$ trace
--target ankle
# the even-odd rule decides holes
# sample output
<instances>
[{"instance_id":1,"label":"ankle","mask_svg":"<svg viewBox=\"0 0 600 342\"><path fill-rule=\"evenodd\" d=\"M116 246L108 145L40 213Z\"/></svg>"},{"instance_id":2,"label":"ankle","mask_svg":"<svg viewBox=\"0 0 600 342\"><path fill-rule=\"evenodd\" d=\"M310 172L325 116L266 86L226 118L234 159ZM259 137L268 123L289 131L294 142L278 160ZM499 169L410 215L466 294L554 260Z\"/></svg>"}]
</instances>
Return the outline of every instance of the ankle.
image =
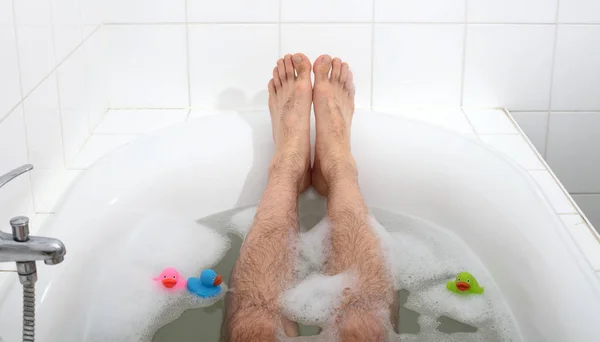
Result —
<instances>
[{"instance_id":1,"label":"ankle","mask_svg":"<svg viewBox=\"0 0 600 342\"><path fill-rule=\"evenodd\" d=\"M350 185L358 182L356 163L353 157L348 151L344 153L333 153L324 160L321 160L321 170L323 177L329 188L331 188L341 184Z\"/></svg>"},{"instance_id":2,"label":"ankle","mask_svg":"<svg viewBox=\"0 0 600 342\"><path fill-rule=\"evenodd\" d=\"M279 183L283 182L298 186L304 181L305 175L308 169L309 159L298 150L290 149L283 149L277 152L273 158L269 167L269 180L273 180Z\"/></svg>"}]
</instances>

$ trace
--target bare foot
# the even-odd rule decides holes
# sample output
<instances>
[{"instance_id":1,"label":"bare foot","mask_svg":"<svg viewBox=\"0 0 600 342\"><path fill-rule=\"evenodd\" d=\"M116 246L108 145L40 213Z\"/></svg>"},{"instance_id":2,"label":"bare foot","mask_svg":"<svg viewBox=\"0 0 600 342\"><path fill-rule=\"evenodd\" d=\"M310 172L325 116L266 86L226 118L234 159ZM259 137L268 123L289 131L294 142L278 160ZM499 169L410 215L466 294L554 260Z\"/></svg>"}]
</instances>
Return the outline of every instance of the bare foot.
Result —
<instances>
[{"instance_id":1,"label":"bare foot","mask_svg":"<svg viewBox=\"0 0 600 342\"><path fill-rule=\"evenodd\" d=\"M332 59L329 55L321 55L315 62L313 68L315 79L313 94L316 123L315 163L312 173L312 183L316 190L323 196L327 195L330 181L335 173L348 171L355 174L355 163L350 151L350 142L351 124L354 111L354 97L355 89L353 83L353 76L348 64L337 58Z\"/></svg>"},{"instance_id":2,"label":"bare foot","mask_svg":"<svg viewBox=\"0 0 600 342\"><path fill-rule=\"evenodd\" d=\"M268 84L269 96L269 104L276 152L271 165L271 171L275 168L287 168L298 183L299 191L304 191L310 184L310 112L312 101L312 86L310 78L311 65L309 59L304 55L299 53L292 56L288 54L283 58L278 60L273 72L273 77Z\"/></svg>"}]
</instances>

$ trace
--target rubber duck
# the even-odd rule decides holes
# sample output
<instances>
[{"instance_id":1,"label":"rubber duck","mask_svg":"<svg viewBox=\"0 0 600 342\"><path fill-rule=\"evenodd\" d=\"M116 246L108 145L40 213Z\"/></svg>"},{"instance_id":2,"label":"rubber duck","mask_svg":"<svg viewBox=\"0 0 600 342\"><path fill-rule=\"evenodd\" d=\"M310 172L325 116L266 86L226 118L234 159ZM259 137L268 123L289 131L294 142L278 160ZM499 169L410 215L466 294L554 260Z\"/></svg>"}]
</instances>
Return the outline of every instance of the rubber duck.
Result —
<instances>
[{"instance_id":1,"label":"rubber duck","mask_svg":"<svg viewBox=\"0 0 600 342\"><path fill-rule=\"evenodd\" d=\"M166 268L156 277L152 279L163 287L169 290L174 291L185 289L187 285L187 281L182 277L176 269L172 268Z\"/></svg>"},{"instance_id":2,"label":"rubber duck","mask_svg":"<svg viewBox=\"0 0 600 342\"><path fill-rule=\"evenodd\" d=\"M207 269L202 271L199 278L190 277L187 282L187 287L190 292L200 297L205 298L213 297L218 295L221 291L222 277L215 272L215 271L211 269Z\"/></svg>"},{"instance_id":3,"label":"rubber duck","mask_svg":"<svg viewBox=\"0 0 600 342\"><path fill-rule=\"evenodd\" d=\"M480 286L477 281L473 275L467 272L460 272L456 277L455 281L451 281L447 282L447 289L453 292L460 294L481 294L484 292L484 288Z\"/></svg>"}]
</instances>

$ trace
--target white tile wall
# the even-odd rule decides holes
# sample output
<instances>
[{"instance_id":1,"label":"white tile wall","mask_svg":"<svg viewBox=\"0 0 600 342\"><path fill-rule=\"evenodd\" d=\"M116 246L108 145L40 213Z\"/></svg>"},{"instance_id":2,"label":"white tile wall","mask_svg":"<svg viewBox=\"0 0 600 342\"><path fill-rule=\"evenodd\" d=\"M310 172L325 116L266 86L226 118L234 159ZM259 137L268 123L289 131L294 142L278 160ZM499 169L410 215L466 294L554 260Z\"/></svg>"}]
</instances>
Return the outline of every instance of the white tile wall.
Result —
<instances>
[{"instance_id":1,"label":"white tile wall","mask_svg":"<svg viewBox=\"0 0 600 342\"><path fill-rule=\"evenodd\" d=\"M186 18L185 4L187 0L105 0L105 22L110 23L172 23L176 22L181 23L185 22Z\"/></svg>"},{"instance_id":2,"label":"white tile wall","mask_svg":"<svg viewBox=\"0 0 600 342\"><path fill-rule=\"evenodd\" d=\"M305 53L312 62L321 54L329 54L333 57L337 56L349 63L354 74L354 80L356 87L356 107L370 107L371 73L371 50L372 24L338 24L334 25L322 24L282 24L281 29L281 54L301 52ZM272 69L275 61L271 61ZM265 75L266 80L271 77ZM316 36L321 38L315 41Z\"/></svg>"},{"instance_id":3,"label":"white tile wall","mask_svg":"<svg viewBox=\"0 0 600 342\"><path fill-rule=\"evenodd\" d=\"M469 22L500 23L554 23L556 20L557 8L559 0L475 0L468 2L468 12L467 16Z\"/></svg>"},{"instance_id":4,"label":"white tile wall","mask_svg":"<svg viewBox=\"0 0 600 342\"><path fill-rule=\"evenodd\" d=\"M564 25L558 27L552 98L552 110L568 111L577 110L600 110L600 26L582 25Z\"/></svg>"},{"instance_id":5,"label":"white tile wall","mask_svg":"<svg viewBox=\"0 0 600 342\"><path fill-rule=\"evenodd\" d=\"M448 105L452 106L460 104L462 61L463 52L464 26L455 24L439 25L406 25L376 24L374 36L373 85L373 106L389 107L411 105L419 106L426 105Z\"/></svg>"},{"instance_id":6,"label":"white tile wall","mask_svg":"<svg viewBox=\"0 0 600 342\"><path fill-rule=\"evenodd\" d=\"M279 0L257 0L253 1L241 0L222 0L218 1L208 0L187 0L188 18L189 22L279 22ZM280 1L287 6L288 3L295 4L299 3L294 1ZM307 6L307 2L300 2L305 6Z\"/></svg>"},{"instance_id":7,"label":"white tile wall","mask_svg":"<svg viewBox=\"0 0 600 342\"><path fill-rule=\"evenodd\" d=\"M533 110L548 109L549 99L549 91L551 82L552 56L554 41L554 26L543 25L469 25L467 32L467 41L464 82L463 106L484 106L503 107L513 110Z\"/></svg>"},{"instance_id":8,"label":"white tile wall","mask_svg":"<svg viewBox=\"0 0 600 342\"><path fill-rule=\"evenodd\" d=\"M317 0L292 1L288 0L281 0L281 20L284 22L368 22L372 21L373 11L373 0L331 0L327 1Z\"/></svg>"},{"instance_id":9,"label":"white tile wall","mask_svg":"<svg viewBox=\"0 0 600 342\"><path fill-rule=\"evenodd\" d=\"M465 14L466 0L422 0L418 1L408 0L375 0L375 22L449 22L462 23L465 19Z\"/></svg>"},{"instance_id":10,"label":"white tile wall","mask_svg":"<svg viewBox=\"0 0 600 342\"><path fill-rule=\"evenodd\" d=\"M600 2L596 0L561 0L560 2L559 17L558 15L559 22L566 23L600 23Z\"/></svg>"},{"instance_id":11,"label":"white tile wall","mask_svg":"<svg viewBox=\"0 0 600 342\"><path fill-rule=\"evenodd\" d=\"M107 36L105 27L96 30L94 34L90 37L82 47L85 55L86 71L86 100L88 109L90 128L90 133L102 119L109 105L108 83L109 81L107 61L107 45L106 38Z\"/></svg>"},{"instance_id":12,"label":"white tile wall","mask_svg":"<svg viewBox=\"0 0 600 342\"><path fill-rule=\"evenodd\" d=\"M554 112L550 114L548 143L546 154L548 163L570 192L579 193L600 193L600 154L598 150L600 146L600 115L596 113L558 113Z\"/></svg>"},{"instance_id":13,"label":"white tile wall","mask_svg":"<svg viewBox=\"0 0 600 342\"><path fill-rule=\"evenodd\" d=\"M512 115L524 132L541 155L545 157L546 147L546 142L548 123L549 113L545 112L511 112Z\"/></svg>"},{"instance_id":14,"label":"white tile wall","mask_svg":"<svg viewBox=\"0 0 600 342\"><path fill-rule=\"evenodd\" d=\"M579 207L582 209L586 216L598 231L600 234L600 194L583 194L579 195L575 194L573 197Z\"/></svg>"},{"instance_id":15,"label":"white tile wall","mask_svg":"<svg viewBox=\"0 0 600 342\"><path fill-rule=\"evenodd\" d=\"M499 151L507 155L522 167L527 170L541 170L545 169L544 165L538 159L533 150L530 149L527 143L521 135L480 135L480 140L495 148Z\"/></svg>"},{"instance_id":16,"label":"white tile wall","mask_svg":"<svg viewBox=\"0 0 600 342\"><path fill-rule=\"evenodd\" d=\"M109 84L110 106L116 108L134 108L155 107L164 108L187 107L189 103L188 92L186 39L186 29L184 25L128 25L124 26L107 26L107 33L108 45ZM232 46L219 41L219 46L232 48ZM215 66L206 66L212 68Z\"/></svg>"},{"instance_id":17,"label":"white tile wall","mask_svg":"<svg viewBox=\"0 0 600 342\"><path fill-rule=\"evenodd\" d=\"M82 31L81 12L79 0L51 0L52 8L52 18L53 26L52 31L54 36L55 52L56 60L60 62L68 56L82 40Z\"/></svg>"},{"instance_id":18,"label":"white tile wall","mask_svg":"<svg viewBox=\"0 0 600 342\"><path fill-rule=\"evenodd\" d=\"M80 0L80 1L82 28L83 37L87 37L104 22L106 9L105 2L96 0Z\"/></svg>"},{"instance_id":19,"label":"white tile wall","mask_svg":"<svg viewBox=\"0 0 600 342\"><path fill-rule=\"evenodd\" d=\"M19 103L21 96L18 59L15 30L14 26L12 0L0 0L0 93L0 120L5 117L12 108Z\"/></svg>"},{"instance_id":20,"label":"white tile wall","mask_svg":"<svg viewBox=\"0 0 600 342\"><path fill-rule=\"evenodd\" d=\"M464 111L473 126L476 133L481 134L517 134L518 131L511 121L506 120L506 113L502 110L498 109L494 110L465 109Z\"/></svg>"},{"instance_id":21,"label":"white tile wall","mask_svg":"<svg viewBox=\"0 0 600 342\"><path fill-rule=\"evenodd\" d=\"M189 41L191 105L194 107L228 109L244 107L267 107L267 93L266 86L270 79L278 57L278 25L263 24L259 25L189 25Z\"/></svg>"}]
</instances>

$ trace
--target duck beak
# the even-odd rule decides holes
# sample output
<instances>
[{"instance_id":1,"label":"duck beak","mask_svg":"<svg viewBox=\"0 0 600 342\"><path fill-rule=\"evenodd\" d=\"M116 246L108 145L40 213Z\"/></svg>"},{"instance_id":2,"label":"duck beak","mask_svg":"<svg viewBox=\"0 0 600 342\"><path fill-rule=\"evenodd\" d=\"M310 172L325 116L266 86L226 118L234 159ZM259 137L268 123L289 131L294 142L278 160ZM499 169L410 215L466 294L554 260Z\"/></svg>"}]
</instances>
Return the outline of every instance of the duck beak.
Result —
<instances>
[{"instance_id":1,"label":"duck beak","mask_svg":"<svg viewBox=\"0 0 600 342\"><path fill-rule=\"evenodd\" d=\"M462 292L466 291L470 289L470 284L469 284L465 282L457 282L456 286L458 290Z\"/></svg>"},{"instance_id":2,"label":"duck beak","mask_svg":"<svg viewBox=\"0 0 600 342\"><path fill-rule=\"evenodd\" d=\"M222 282L222 277L219 275L217 275L213 283L213 286L217 286L221 284Z\"/></svg>"},{"instance_id":3,"label":"duck beak","mask_svg":"<svg viewBox=\"0 0 600 342\"><path fill-rule=\"evenodd\" d=\"M165 278L167 279L163 279L162 282L163 286L167 288L172 288L176 285L177 281L175 279L169 278Z\"/></svg>"}]
</instances>

